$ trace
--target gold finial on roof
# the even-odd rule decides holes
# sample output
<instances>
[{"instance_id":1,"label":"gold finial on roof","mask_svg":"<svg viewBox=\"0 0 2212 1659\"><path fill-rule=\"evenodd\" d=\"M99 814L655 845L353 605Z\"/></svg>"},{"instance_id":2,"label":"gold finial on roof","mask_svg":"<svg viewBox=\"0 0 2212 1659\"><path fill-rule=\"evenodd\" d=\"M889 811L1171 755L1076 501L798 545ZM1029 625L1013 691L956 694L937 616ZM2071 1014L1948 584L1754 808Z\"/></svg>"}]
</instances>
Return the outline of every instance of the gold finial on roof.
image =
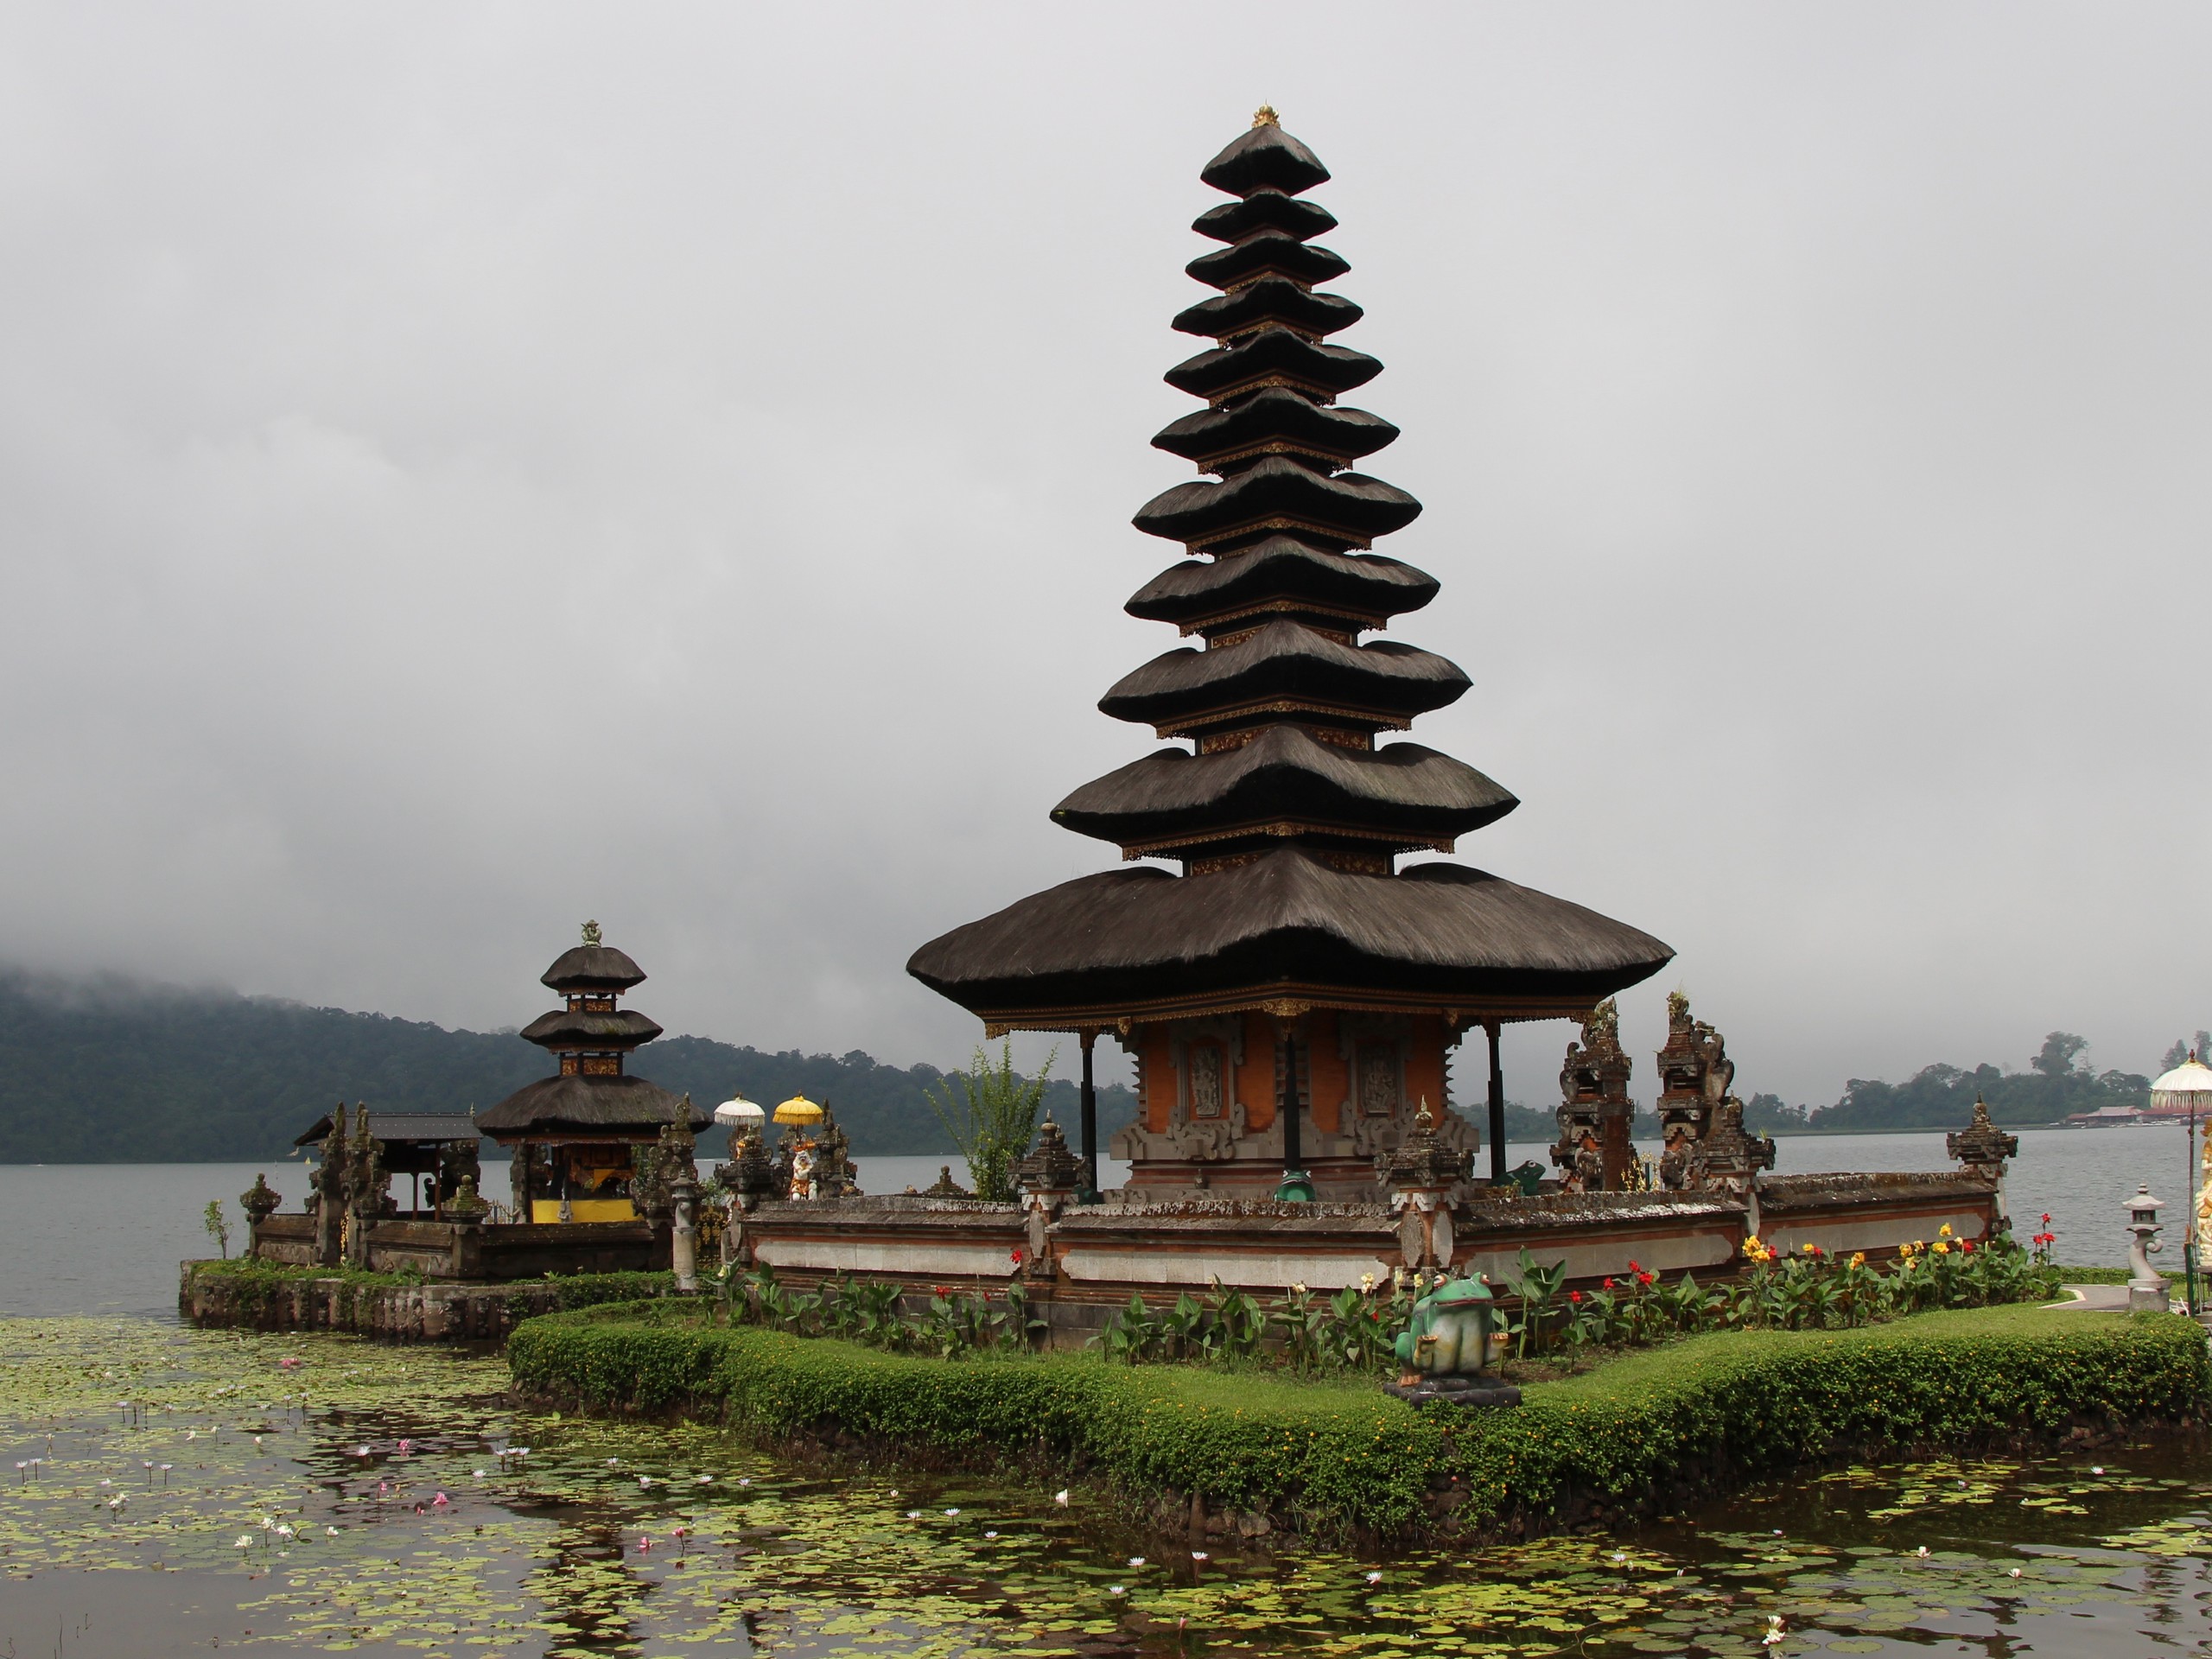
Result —
<instances>
[{"instance_id":1,"label":"gold finial on roof","mask_svg":"<svg viewBox=\"0 0 2212 1659\"><path fill-rule=\"evenodd\" d=\"M1263 104L1253 115L1251 124L1254 130L1263 126L1279 126L1280 121L1277 112L1271 105Z\"/></svg>"},{"instance_id":2,"label":"gold finial on roof","mask_svg":"<svg viewBox=\"0 0 2212 1659\"><path fill-rule=\"evenodd\" d=\"M582 943L587 946L597 947L601 944L601 927L595 920L587 920L582 925Z\"/></svg>"}]
</instances>

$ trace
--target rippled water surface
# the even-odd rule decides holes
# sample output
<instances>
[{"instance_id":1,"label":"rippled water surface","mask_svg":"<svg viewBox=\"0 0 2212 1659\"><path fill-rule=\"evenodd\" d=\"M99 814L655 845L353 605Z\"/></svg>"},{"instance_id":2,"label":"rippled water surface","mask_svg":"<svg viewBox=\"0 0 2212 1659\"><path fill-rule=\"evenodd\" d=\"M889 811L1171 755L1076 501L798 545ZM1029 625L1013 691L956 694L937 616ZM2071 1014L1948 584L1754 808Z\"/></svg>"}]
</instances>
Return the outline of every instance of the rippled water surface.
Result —
<instances>
[{"instance_id":1,"label":"rippled water surface","mask_svg":"<svg viewBox=\"0 0 2212 1659\"><path fill-rule=\"evenodd\" d=\"M709 1650L797 1656L1038 1653L1327 1655L1930 1654L2109 1656L2205 1651L2212 1461L2190 1448L2151 1445L2030 1466L1990 1460L1847 1469L1769 1485L1630 1538L1554 1540L1522 1548L1377 1557L1317 1549L1272 1556L1230 1543L1140 1537L1080 1491L1066 1509L1027 1484L797 1467L744 1450L720 1433L517 1415L503 1402L504 1363L433 1350L380 1348L350 1339L194 1332L145 1319L0 1319L0 1656L135 1656L251 1646L274 1651L675 1655Z\"/></svg>"}]
</instances>

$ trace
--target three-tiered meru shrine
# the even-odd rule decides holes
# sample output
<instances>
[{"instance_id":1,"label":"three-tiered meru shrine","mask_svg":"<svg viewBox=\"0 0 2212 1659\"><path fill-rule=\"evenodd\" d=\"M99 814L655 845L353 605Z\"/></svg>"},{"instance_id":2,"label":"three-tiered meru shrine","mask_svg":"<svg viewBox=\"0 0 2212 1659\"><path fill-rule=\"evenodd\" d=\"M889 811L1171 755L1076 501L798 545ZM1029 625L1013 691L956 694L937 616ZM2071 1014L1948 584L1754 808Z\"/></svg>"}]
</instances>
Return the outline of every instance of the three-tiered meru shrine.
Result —
<instances>
[{"instance_id":1,"label":"three-tiered meru shrine","mask_svg":"<svg viewBox=\"0 0 2212 1659\"><path fill-rule=\"evenodd\" d=\"M1381 372L1375 358L1330 342L1362 309L1320 287L1349 267L1316 242L1337 220L1305 194L1330 175L1266 110L1200 175L1228 197L1192 226L1219 245L1186 269L1217 293L1177 315L1173 327L1214 342L1166 377L1204 404L1152 440L1203 475L1155 497L1134 523L1186 550L1125 607L1196 639L1129 673L1101 700L1103 711L1177 741L1075 791L1052 811L1057 823L1157 863L1070 880L924 945L909 971L1001 1032L1072 1033L1082 1045L1084 1106L1077 1148L1051 1123L1025 1166L1020 1205L917 1196L803 1205L744 1198L728 1236L738 1258L804 1276L841 1272L992 1279L1020 1273L1064 1325L1145 1288L1348 1284L1402 1268L1504 1269L1525 1244L1582 1277L1645 1268L1730 1272L1751 1232L1850 1251L1954 1231L1982 1237L2001 1214L2001 1161L1976 1139L1956 1173L1774 1179L1772 1143L1745 1134L1721 1039L1675 997L1661 1065L1663 1154L1652 1167L1633 1155L1629 1077L1610 998L1667 964L1669 947L1632 926L1461 863L1401 860L1445 853L1519 804L1506 789L1461 761L1411 741L1379 741L1470 689L1458 665L1416 645L1368 638L1435 597L1436 578L1370 550L1421 511L1413 496L1355 467L1398 435L1387 420L1337 401ZM1554 1179L1506 1168L1498 1032L1507 1022L1568 1018L1583 1025L1567 1057ZM1101 1034L1135 1055L1141 1116L1107 1148L1133 1166L1124 1187L1098 1192L1092 1066ZM1489 1139L1454 1106L1453 1054L1479 1033Z\"/></svg>"}]
</instances>

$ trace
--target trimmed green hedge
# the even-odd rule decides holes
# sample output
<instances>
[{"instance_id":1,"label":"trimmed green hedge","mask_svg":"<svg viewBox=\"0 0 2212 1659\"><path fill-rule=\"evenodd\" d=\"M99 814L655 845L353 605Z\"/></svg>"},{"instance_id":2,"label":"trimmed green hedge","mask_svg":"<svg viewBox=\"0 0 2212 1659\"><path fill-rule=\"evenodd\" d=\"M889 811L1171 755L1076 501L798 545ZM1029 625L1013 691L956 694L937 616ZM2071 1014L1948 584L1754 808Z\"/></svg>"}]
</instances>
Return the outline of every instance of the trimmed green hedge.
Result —
<instances>
[{"instance_id":1,"label":"trimmed green hedge","mask_svg":"<svg viewBox=\"0 0 2212 1659\"><path fill-rule=\"evenodd\" d=\"M710 1328L664 1304L529 1319L510 1336L507 1351L516 1384L528 1394L594 1409L709 1415L765 1434L838 1433L984 1461L1035 1452L1146 1497L1198 1492L1211 1507L1269 1512L1309 1529L1401 1533L1427 1523L1458 1478L1457 1524L1487 1527L1518 1512L1545 1516L1575 1497L1635 1503L1689 1477L1748 1476L1866 1446L1974 1443L2056 1431L2077 1420L2129 1422L2199 1419L2212 1393L2204 1333L2186 1319L2006 1307L1937 1314L1853 1332L1714 1333L1626 1357L1581 1377L1529 1386L1516 1409L1412 1408L1360 1381L1313 1382L1192 1367L1116 1367L1086 1355L939 1361L751 1328Z\"/></svg>"},{"instance_id":2,"label":"trimmed green hedge","mask_svg":"<svg viewBox=\"0 0 2212 1659\"><path fill-rule=\"evenodd\" d=\"M2123 1285L2128 1282L2133 1275L2128 1268L2094 1267L2062 1267L2054 1269L2059 1275L2062 1285Z\"/></svg>"}]
</instances>

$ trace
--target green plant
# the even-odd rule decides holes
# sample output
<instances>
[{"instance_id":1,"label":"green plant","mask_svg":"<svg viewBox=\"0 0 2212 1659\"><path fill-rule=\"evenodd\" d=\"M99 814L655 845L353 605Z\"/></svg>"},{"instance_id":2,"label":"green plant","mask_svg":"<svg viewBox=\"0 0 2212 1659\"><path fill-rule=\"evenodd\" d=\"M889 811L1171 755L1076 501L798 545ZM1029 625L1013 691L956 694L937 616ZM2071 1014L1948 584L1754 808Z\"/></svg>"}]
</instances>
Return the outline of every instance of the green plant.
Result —
<instances>
[{"instance_id":1,"label":"green plant","mask_svg":"<svg viewBox=\"0 0 2212 1659\"><path fill-rule=\"evenodd\" d=\"M1259 1357L1270 1322L1268 1314L1257 1301L1243 1291L1224 1287L1217 1276L1212 1282L1212 1291L1207 1301L1211 1351L1216 1357L1232 1362L1247 1362Z\"/></svg>"},{"instance_id":2,"label":"green plant","mask_svg":"<svg viewBox=\"0 0 2212 1659\"><path fill-rule=\"evenodd\" d=\"M1128 1306L1116 1312L1099 1334L1089 1339L1085 1346L1098 1345L1108 1358L1135 1366L1160 1356L1168 1344L1166 1324L1151 1314L1140 1294L1133 1293Z\"/></svg>"},{"instance_id":3,"label":"green plant","mask_svg":"<svg viewBox=\"0 0 2212 1659\"><path fill-rule=\"evenodd\" d=\"M939 1084L931 1095L931 1106L969 1164L973 1190L977 1198L1004 1202L1019 1196L1013 1169L1031 1146L1057 1048L1052 1052L1034 1079L1025 1079L1014 1071L1009 1040L995 1067L982 1046L976 1048L970 1069ZM960 1094L954 1094L953 1082L960 1084Z\"/></svg>"},{"instance_id":4,"label":"green plant","mask_svg":"<svg viewBox=\"0 0 2212 1659\"><path fill-rule=\"evenodd\" d=\"M219 1200L211 1198L203 1212L203 1227L218 1243L220 1258L227 1260L227 1249L230 1230Z\"/></svg>"},{"instance_id":5,"label":"green plant","mask_svg":"<svg viewBox=\"0 0 2212 1659\"><path fill-rule=\"evenodd\" d=\"M1562 1291L1567 1275L1565 1258L1548 1268L1541 1266L1525 1246L1518 1253L1518 1274L1507 1281L1520 1302L1516 1321L1509 1328L1509 1334L1516 1338L1516 1357L1528 1359L1532 1345L1541 1353L1545 1344L1552 1306Z\"/></svg>"}]
</instances>

